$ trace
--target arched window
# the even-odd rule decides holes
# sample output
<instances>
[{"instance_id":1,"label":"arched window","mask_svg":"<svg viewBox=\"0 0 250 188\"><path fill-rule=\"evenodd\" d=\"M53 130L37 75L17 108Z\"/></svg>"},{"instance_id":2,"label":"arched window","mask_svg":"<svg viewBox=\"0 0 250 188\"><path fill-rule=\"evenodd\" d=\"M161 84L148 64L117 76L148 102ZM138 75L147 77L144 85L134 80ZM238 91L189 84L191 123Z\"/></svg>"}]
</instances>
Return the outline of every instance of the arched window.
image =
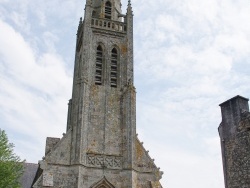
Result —
<instances>
[{"instance_id":1,"label":"arched window","mask_svg":"<svg viewBox=\"0 0 250 188\"><path fill-rule=\"evenodd\" d=\"M92 13L92 17L97 17L97 14L95 10L93 10Z\"/></svg>"},{"instance_id":2,"label":"arched window","mask_svg":"<svg viewBox=\"0 0 250 188\"><path fill-rule=\"evenodd\" d=\"M117 87L117 78L118 70L117 72L118 68L118 55L116 47L115 49L114 47L111 53L111 68L110 81L111 87Z\"/></svg>"},{"instance_id":3,"label":"arched window","mask_svg":"<svg viewBox=\"0 0 250 188\"><path fill-rule=\"evenodd\" d=\"M112 7L112 3L111 5L110 1L107 1L105 4L105 18L107 19L111 19Z\"/></svg>"},{"instance_id":4,"label":"arched window","mask_svg":"<svg viewBox=\"0 0 250 188\"><path fill-rule=\"evenodd\" d=\"M102 85L102 74L103 70L102 72L103 68L103 50L101 46L100 45L97 47L96 58L96 67L95 80L95 84L98 85Z\"/></svg>"}]
</instances>

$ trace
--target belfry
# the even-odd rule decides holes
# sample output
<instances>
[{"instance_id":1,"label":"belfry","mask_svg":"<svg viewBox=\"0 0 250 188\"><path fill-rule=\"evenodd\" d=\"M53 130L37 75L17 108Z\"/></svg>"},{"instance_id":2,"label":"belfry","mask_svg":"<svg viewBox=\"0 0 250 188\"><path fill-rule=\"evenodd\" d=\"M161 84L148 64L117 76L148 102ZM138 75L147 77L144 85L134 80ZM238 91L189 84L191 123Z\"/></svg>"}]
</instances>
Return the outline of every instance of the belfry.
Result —
<instances>
[{"instance_id":1,"label":"belfry","mask_svg":"<svg viewBox=\"0 0 250 188\"><path fill-rule=\"evenodd\" d=\"M160 181L162 173L156 166L137 136L136 129L136 93L134 85L133 52L133 14L130 0L128 2L127 10L126 14L122 14L120 0L86 0L84 19L80 19L77 33L75 59L73 84L72 99L70 99L68 106L68 116L66 132L62 138L47 138L46 142L45 157L39 163L40 169L36 176L33 186L35 188L49 187L62 188L162 188Z\"/></svg>"}]
</instances>

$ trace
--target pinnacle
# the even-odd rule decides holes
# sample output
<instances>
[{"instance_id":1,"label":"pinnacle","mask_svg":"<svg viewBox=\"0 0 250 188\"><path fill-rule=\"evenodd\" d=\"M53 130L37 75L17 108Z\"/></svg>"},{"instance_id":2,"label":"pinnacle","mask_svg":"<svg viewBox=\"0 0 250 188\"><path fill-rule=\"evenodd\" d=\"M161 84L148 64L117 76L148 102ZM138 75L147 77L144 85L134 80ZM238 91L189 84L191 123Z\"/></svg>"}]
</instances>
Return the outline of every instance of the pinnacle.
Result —
<instances>
[{"instance_id":1,"label":"pinnacle","mask_svg":"<svg viewBox=\"0 0 250 188\"><path fill-rule=\"evenodd\" d=\"M128 6L131 6L131 0L128 0Z\"/></svg>"}]
</instances>

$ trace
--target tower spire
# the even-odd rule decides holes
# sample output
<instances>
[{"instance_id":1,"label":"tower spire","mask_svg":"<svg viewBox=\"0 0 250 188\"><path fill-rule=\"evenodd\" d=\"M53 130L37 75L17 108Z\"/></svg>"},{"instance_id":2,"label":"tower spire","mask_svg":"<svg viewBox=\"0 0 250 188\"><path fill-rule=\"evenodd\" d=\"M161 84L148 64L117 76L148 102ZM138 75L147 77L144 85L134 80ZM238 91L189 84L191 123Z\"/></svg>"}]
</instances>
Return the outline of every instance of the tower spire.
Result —
<instances>
[{"instance_id":1,"label":"tower spire","mask_svg":"<svg viewBox=\"0 0 250 188\"><path fill-rule=\"evenodd\" d=\"M128 0L128 2L127 13L133 14L131 2L131 0Z\"/></svg>"}]
</instances>

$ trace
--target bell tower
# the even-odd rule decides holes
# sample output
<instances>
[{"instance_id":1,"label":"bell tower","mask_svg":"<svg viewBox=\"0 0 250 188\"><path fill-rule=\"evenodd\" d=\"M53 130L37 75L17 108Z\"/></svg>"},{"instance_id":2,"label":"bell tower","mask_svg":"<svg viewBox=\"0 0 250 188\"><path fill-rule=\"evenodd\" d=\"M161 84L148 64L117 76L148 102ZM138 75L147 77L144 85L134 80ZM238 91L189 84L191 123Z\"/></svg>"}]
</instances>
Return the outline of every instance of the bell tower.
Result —
<instances>
[{"instance_id":1,"label":"bell tower","mask_svg":"<svg viewBox=\"0 0 250 188\"><path fill-rule=\"evenodd\" d=\"M131 6L129 3L127 15L121 15L121 5L120 0L109 0L107 1L96 0L87 2L85 9L85 19L80 21L77 33L77 38L72 99L69 106L69 116L67 126L67 132L72 130L72 140L71 163L82 163L89 154L100 154L121 156L129 149L126 147L132 147L132 142L131 138L135 136L135 89L133 85L133 51L132 20L133 18ZM132 154L126 158L126 162L131 164L132 160ZM131 112L128 117L127 111Z\"/></svg>"},{"instance_id":2,"label":"bell tower","mask_svg":"<svg viewBox=\"0 0 250 188\"><path fill-rule=\"evenodd\" d=\"M126 14L122 14L120 0L86 0L84 19L81 18L78 26L76 44L72 99L70 99L68 106L68 116L66 132L62 138L47 138L45 155L44 159L40 162L40 166L43 172L33 187L66 187L87 188L98 187L133 188L141 187L146 188L161 188L159 181L162 174L152 160L137 137L136 130L136 93L134 85L133 60L133 13L130 0L128 2Z\"/></svg>"}]
</instances>

